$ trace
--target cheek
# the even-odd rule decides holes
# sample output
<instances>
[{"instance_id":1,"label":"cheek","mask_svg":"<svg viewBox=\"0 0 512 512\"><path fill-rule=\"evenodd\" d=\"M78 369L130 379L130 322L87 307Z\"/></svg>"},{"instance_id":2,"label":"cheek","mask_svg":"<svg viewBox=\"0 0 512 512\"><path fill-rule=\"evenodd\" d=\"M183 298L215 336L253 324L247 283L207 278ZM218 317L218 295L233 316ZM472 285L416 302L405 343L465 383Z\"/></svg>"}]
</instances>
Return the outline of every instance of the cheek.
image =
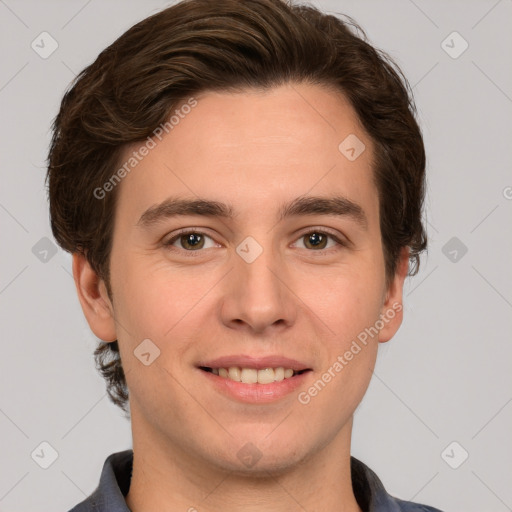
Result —
<instances>
[{"instance_id":1,"label":"cheek","mask_svg":"<svg viewBox=\"0 0 512 512\"><path fill-rule=\"evenodd\" d=\"M136 401L141 407L150 407L154 403L180 401L179 387L173 377L176 367L186 363L187 352L190 348L190 327L194 325L199 308L201 296L205 293L200 286L191 286L190 280L181 279L176 273L171 274L164 264L148 265L145 257L135 257L130 259L126 258L118 262L117 271L117 280L112 279L118 338L123 367L130 391L131 399ZM162 400L161 389L166 389L166 399ZM186 403L179 406L186 409ZM145 353L150 354L144 361Z\"/></svg>"},{"instance_id":2,"label":"cheek","mask_svg":"<svg viewBox=\"0 0 512 512\"><path fill-rule=\"evenodd\" d=\"M317 288L303 287L304 302L312 307L314 322L318 329L311 345L321 361L315 380L299 397L299 402L312 410L310 420L312 427L324 428L329 424L333 435L348 419L362 399L370 382L378 351L378 331L375 326L380 317L384 279L376 272L357 272L339 272L325 280L323 293Z\"/></svg>"},{"instance_id":3,"label":"cheek","mask_svg":"<svg viewBox=\"0 0 512 512\"><path fill-rule=\"evenodd\" d=\"M323 332L316 333L320 336L335 340L335 344L340 348L357 336L362 330L374 324L379 317L383 299L384 279L378 264L341 266L326 273L324 269L313 269L296 280L294 287L298 296L310 310L313 318L317 317L315 322Z\"/></svg>"},{"instance_id":4,"label":"cheek","mask_svg":"<svg viewBox=\"0 0 512 512\"><path fill-rule=\"evenodd\" d=\"M218 276L212 272L202 272L196 277L191 277L190 271L175 269L171 269L169 263L164 260L152 263L149 257L143 255L119 261L114 300L117 319L120 325L119 334L125 343L133 348L145 338L152 339L163 352L172 339L173 352L178 353L185 349L187 344L187 332L196 329L199 318L205 314L204 310L208 302L205 298L218 281Z\"/></svg>"}]
</instances>

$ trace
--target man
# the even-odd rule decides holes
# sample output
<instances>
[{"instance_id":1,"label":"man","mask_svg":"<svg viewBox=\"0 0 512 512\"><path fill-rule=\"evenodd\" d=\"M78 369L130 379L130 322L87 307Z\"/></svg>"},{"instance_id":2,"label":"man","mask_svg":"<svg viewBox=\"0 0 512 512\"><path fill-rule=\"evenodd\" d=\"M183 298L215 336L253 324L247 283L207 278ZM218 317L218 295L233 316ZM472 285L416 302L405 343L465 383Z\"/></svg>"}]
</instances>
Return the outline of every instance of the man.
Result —
<instances>
[{"instance_id":1,"label":"man","mask_svg":"<svg viewBox=\"0 0 512 512\"><path fill-rule=\"evenodd\" d=\"M95 355L112 400L130 414L134 448L108 457L96 492L73 511L293 511L433 511L437 509L390 497L374 472L350 455L352 417L369 384L379 344L393 337L402 320L402 290L405 276L416 271L426 239L421 220L424 189L425 151L406 82L397 68L340 20L309 7L289 6L280 0L189 0L168 8L132 27L82 72L64 98L54 126L48 173L52 229L59 244L73 254L73 271L79 299L91 329L101 341Z\"/></svg>"}]
</instances>

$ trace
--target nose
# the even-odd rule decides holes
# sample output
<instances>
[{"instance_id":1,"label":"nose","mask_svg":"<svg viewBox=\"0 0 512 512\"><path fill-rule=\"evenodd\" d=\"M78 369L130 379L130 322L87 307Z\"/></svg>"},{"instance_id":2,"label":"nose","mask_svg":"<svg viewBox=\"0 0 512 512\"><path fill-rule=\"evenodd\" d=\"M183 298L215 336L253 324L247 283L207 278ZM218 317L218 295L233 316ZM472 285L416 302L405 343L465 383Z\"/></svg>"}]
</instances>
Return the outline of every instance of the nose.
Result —
<instances>
[{"instance_id":1,"label":"nose","mask_svg":"<svg viewBox=\"0 0 512 512\"><path fill-rule=\"evenodd\" d=\"M283 262L270 250L265 250L253 261L247 260L237 254L234 258L234 268L227 276L221 310L222 321L227 327L245 332L245 334L269 334L274 331L279 331L289 328L295 321L297 313L297 304L295 296L287 283L287 273Z\"/></svg>"}]
</instances>

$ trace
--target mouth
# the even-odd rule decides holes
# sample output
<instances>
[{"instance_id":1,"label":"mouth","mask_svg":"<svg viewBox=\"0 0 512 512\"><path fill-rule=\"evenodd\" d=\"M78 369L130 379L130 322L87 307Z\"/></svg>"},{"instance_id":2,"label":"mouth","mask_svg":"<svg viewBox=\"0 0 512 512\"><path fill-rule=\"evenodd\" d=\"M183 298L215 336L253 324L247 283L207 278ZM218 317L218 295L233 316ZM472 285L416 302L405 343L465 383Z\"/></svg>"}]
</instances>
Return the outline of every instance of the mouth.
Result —
<instances>
[{"instance_id":1,"label":"mouth","mask_svg":"<svg viewBox=\"0 0 512 512\"><path fill-rule=\"evenodd\" d=\"M227 379L245 384L269 384L286 380L302 374L311 370L307 368L299 370L295 370L292 368L286 368L282 366L276 367L257 368L233 366L227 367L218 367L214 368L205 366L198 367L204 371L218 376Z\"/></svg>"},{"instance_id":2,"label":"mouth","mask_svg":"<svg viewBox=\"0 0 512 512\"><path fill-rule=\"evenodd\" d=\"M277 401L295 392L300 387L305 386L310 379L309 375L313 374L313 368L296 360L279 356L255 357L243 355L221 357L214 360L202 361L196 366L201 375L205 377L214 390L235 401L256 404L262 404Z\"/></svg>"}]
</instances>

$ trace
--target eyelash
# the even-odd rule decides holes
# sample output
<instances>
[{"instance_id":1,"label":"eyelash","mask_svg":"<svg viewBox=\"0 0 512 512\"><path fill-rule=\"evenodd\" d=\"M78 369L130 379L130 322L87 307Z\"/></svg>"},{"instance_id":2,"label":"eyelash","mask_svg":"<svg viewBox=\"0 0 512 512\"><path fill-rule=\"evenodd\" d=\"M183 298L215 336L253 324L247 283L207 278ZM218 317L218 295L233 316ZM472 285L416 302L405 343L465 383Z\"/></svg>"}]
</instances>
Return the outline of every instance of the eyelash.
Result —
<instances>
[{"instance_id":1,"label":"eyelash","mask_svg":"<svg viewBox=\"0 0 512 512\"><path fill-rule=\"evenodd\" d=\"M197 250L189 250L173 247L173 244L181 237L185 235L194 234L205 236L213 240L211 236L206 233L196 229L187 228L180 231L171 238L163 243L163 246L169 249L176 249L181 252L187 253L188 256L195 256L202 251L201 249ZM340 247L346 247L348 244L341 240L335 235L324 228L314 228L300 234L296 240L297 241L307 235L316 234L325 235L336 242L339 247L315 250L305 248L311 252L322 254L329 252L333 249L337 250Z\"/></svg>"}]
</instances>

